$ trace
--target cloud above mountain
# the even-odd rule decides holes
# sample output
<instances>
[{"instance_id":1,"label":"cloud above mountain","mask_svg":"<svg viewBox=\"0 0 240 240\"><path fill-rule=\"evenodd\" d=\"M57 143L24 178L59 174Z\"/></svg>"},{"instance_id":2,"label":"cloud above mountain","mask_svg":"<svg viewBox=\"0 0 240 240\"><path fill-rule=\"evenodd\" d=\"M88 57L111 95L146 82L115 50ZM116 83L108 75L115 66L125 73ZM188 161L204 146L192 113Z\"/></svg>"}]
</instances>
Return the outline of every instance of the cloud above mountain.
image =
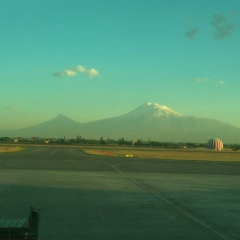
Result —
<instances>
[{"instance_id":1,"label":"cloud above mountain","mask_svg":"<svg viewBox=\"0 0 240 240\"><path fill-rule=\"evenodd\" d=\"M223 81L219 81L218 84L223 85L227 83Z\"/></svg>"},{"instance_id":2,"label":"cloud above mountain","mask_svg":"<svg viewBox=\"0 0 240 240\"><path fill-rule=\"evenodd\" d=\"M209 79L210 78L204 77L196 77L191 80L196 83L201 83Z\"/></svg>"},{"instance_id":3,"label":"cloud above mountain","mask_svg":"<svg viewBox=\"0 0 240 240\"><path fill-rule=\"evenodd\" d=\"M99 73L96 69L92 68L88 70L87 69L87 73L90 78L91 78L95 77L99 75Z\"/></svg>"},{"instance_id":4,"label":"cloud above mountain","mask_svg":"<svg viewBox=\"0 0 240 240\"><path fill-rule=\"evenodd\" d=\"M194 40L198 34L200 30L198 29L200 28L194 28L189 31L185 33L185 37L191 40Z\"/></svg>"},{"instance_id":5,"label":"cloud above mountain","mask_svg":"<svg viewBox=\"0 0 240 240\"><path fill-rule=\"evenodd\" d=\"M234 16L239 17L240 16L240 12L235 10L231 10L233 11L230 11L230 14Z\"/></svg>"},{"instance_id":6,"label":"cloud above mountain","mask_svg":"<svg viewBox=\"0 0 240 240\"><path fill-rule=\"evenodd\" d=\"M196 77L192 79L193 82L198 83L202 83L207 81L210 82L207 80L211 80L207 77ZM222 85L226 84L226 82L221 80L217 82L214 83L217 84Z\"/></svg>"},{"instance_id":7,"label":"cloud above mountain","mask_svg":"<svg viewBox=\"0 0 240 240\"><path fill-rule=\"evenodd\" d=\"M218 40L219 40L230 37L233 33L237 26L237 25L231 22L227 19L225 15L221 14L213 14L210 23L211 27L213 27L214 31L213 36L212 34L213 39ZM185 32L185 37L190 40L195 40L198 35L200 31L201 30L197 27L191 27L192 23L190 23L190 27L188 31ZM240 12L236 11L231 11L229 14L233 17L238 17L240 16ZM204 29L202 27L201 31L203 30L204 33Z\"/></svg>"},{"instance_id":8,"label":"cloud above mountain","mask_svg":"<svg viewBox=\"0 0 240 240\"><path fill-rule=\"evenodd\" d=\"M75 68L76 70L77 71L81 73L85 72L86 70L86 68L80 65L79 65Z\"/></svg>"},{"instance_id":9,"label":"cloud above mountain","mask_svg":"<svg viewBox=\"0 0 240 240\"><path fill-rule=\"evenodd\" d=\"M82 65L78 65L78 66L71 68L66 69L62 71L58 71L54 73L53 72L53 76L60 77L74 77L78 75L79 74L87 73L87 76L91 78L97 77L99 75L99 71L93 68L87 69L83 66Z\"/></svg>"},{"instance_id":10,"label":"cloud above mountain","mask_svg":"<svg viewBox=\"0 0 240 240\"><path fill-rule=\"evenodd\" d=\"M16 111L16 109L14 107L6 106L4 108L5 111Z\"/></svg>"},{"instance_id":11,"label":"cloud above mountain","mask_svg":"<svg viewBox=\"0 0 240 240\"><path fill-rule=\"evenodd\" d=\"M226 38L231 36L234 29L235 29L235 25L232 23L228 22L224 15L220 14L214 14L212 18L211 25L214 27L215 31L213 35L213 37L215 40L219 40L223 38Z\"/></svg>"}]
</instances>

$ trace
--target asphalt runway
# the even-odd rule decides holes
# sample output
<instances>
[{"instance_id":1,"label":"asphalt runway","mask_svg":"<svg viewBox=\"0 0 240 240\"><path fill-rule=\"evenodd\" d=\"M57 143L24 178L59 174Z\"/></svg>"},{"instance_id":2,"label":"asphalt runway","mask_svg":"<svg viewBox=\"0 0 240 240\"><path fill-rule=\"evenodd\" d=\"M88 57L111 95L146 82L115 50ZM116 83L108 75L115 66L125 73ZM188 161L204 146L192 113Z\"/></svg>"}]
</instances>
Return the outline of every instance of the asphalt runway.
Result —
<instances>
[{"instance_id":1,"label":"asphalt runway","mask_svg":"<svg viewBox=\"0 0 240 240\"><path fill-rule=\"evenodd\" d=\"M26 151L0 154L0 218L17 218L28 217L29 205L41 206L41 214L39 240L84 240L107 239L126 240L161 239L165 240L176 239L202 240L223 239L240 239L240 164L227 162L185 161L172 161L152 159L121 158L86 155L77 148L39 147L28 147Z\"/></svg>"}]
</instances>

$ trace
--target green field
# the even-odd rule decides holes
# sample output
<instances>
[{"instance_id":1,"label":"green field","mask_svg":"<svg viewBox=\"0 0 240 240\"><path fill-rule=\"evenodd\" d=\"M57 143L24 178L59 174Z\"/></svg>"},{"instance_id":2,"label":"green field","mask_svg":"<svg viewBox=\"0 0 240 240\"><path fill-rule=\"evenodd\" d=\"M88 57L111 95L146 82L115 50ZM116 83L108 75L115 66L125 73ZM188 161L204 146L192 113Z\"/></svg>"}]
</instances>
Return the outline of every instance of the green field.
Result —
<instances>
[{"instance_id":1,"label":"green field","mask_svg":"<svg viewBox=\"0 0 240 240\"><path fill-rule=\"evenodd\" d=\"M240 151L234 151L231 149L225 149L222 151L218 151L202 148L190 149L192 148L180 149L154 148L148 147L120 147L112 146L114 147L108 146L81 146L80 149L83 152L89 154L102 156L130 158L149 158L171 160L194 160L217 161L227 161L240 162ZM23 150L23 148L13 146L9 147L5 146L0 146L0 153L4 153L15 152ZM66 147L74 147L72 146L63 146ZM78 146L74 146L75 149Z\"/></svg>"},{"instance_id":2,"label":"green field","mask_svg":"<svg viewBox=\"0 0 240 240\"><path fill-rule=\"evenodd\" d=\"M202 148L196 149L173 149L147 148L113 147L82 147L81 150L86 153L96 155L107 156L112 157L110 156L115 156L129 158L154 158L158 159L177 160L196 160L217 161L229 161L240 162L240 151L235 151L228 149L222 151L218 151L207 149Z\"/></svg>"}]
</instances>

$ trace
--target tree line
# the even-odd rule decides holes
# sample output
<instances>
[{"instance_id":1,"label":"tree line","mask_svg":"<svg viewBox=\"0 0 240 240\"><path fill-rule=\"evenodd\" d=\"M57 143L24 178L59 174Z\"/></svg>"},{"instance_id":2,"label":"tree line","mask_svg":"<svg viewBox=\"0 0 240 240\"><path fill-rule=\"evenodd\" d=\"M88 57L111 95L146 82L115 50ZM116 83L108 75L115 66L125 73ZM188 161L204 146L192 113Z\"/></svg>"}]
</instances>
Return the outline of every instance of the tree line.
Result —
<instances>
[{"instance_id":1,"label":"tree line","mask_svg":"<svg viewBox=\"0 0 240 240\"><path fill-rule=\"evenodd\" d=\"M207 148L207 143L182 142L170 142L154 141L150 141L152 140L145 141L141 139L133 140L126 140L123 138L119 138L118 140L110 139L105 139L101 136L100 139L89 139L83 138L80 136L78 136L74 139L66 139L65 137L59 138L40 138L36 137L28 138L17 137L19 138L0 137L0 143L13 143L36 144L56 144L69 145L67 144L74 145L108 145L131 146L154 147L167 148L171 148L175 149L182 148ZM235 143L237 144L224 144L225 149L226 148L230 148L234 150L240 150L240 144Z\"/></svg>"}]
</instances>

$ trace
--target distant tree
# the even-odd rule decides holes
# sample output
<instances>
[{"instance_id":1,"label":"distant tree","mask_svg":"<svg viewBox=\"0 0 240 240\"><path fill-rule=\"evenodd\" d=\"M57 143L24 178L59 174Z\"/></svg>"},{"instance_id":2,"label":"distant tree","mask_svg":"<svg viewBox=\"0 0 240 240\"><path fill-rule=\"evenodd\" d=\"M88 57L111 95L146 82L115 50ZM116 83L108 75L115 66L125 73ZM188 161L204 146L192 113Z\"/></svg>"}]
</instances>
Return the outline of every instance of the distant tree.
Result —
<instances>
[{"instance_id":1,"label":"distant tree","mask_svg":"<svg viewBox=\"0 0 240 240\"><path fill-rule=\"evenodd\" d=\"M157 141L151 141L150 144L150 146L162 146L162 143L161 143Z\"/></svg>"},{"instance_id":2,"label":"distant tree","mask_svg":"<svg viewBox=\"0 0 240 240\"><path fill-rule=\"evenodd\" d=\"M143 145L143 141L140 139L138 139L135 143L134 145L138 146L142 146Z\"/></svg>"},{"instance_id":3,"label":"distant tree","mask_svg":"<svg viewBox=\"0 0 240 240\"><path fill-rule=\"evenodd\" d=\"M123 139L125 138L119 138L118 143L120 145L125 145L126 143L127 142Z\"/></svg>"},{"instance_id":4,"label":"distant tree","mask_svg":"<svg viewBox=\"0 0 240 240\"><path fill-rule=\"evenodd\" d=\"M205 143L201 143L200 142L199 147L204 148L208 147L207 146L207 144Z\"/></svg>"},{"instance_id":5,"label":"distant tree","mask_svg":"<svg viewBox=\"0 0 240 240\"><path fill-rule=\"evenodd\" d=\"M10 142L11 140L11 138L7 137L0 137L0 141L5 142Z\"/></svg>"},{"instance_id":6,"label":"distant tree","mask_svg":"<svg viewBox=\"0 0 240 240\"><path fill-rule=\"evenodd\" d=\"M240 150L240 144L233 144L229 147L233 150Z\"/></svg>"},{"instance_id":7,"label":"distant tree","mask_svg":"<svg viewBox=\"0 0 240 240\"><path fill-rule=\"evenodd\" d=\"M106 141L104 140L100 140L99 143L102 144L106 144Z\"/></svg>"},{"instance_id":8,"label":"distant tree","mask_svg":"<svg viewBox=\"0 0 240 240\"><path fill-rule=\"evenodd\" d=\"M169 148L171 144L168 142L164 142L163 145L164 147Z\"/></svg>"}]
</instances>

